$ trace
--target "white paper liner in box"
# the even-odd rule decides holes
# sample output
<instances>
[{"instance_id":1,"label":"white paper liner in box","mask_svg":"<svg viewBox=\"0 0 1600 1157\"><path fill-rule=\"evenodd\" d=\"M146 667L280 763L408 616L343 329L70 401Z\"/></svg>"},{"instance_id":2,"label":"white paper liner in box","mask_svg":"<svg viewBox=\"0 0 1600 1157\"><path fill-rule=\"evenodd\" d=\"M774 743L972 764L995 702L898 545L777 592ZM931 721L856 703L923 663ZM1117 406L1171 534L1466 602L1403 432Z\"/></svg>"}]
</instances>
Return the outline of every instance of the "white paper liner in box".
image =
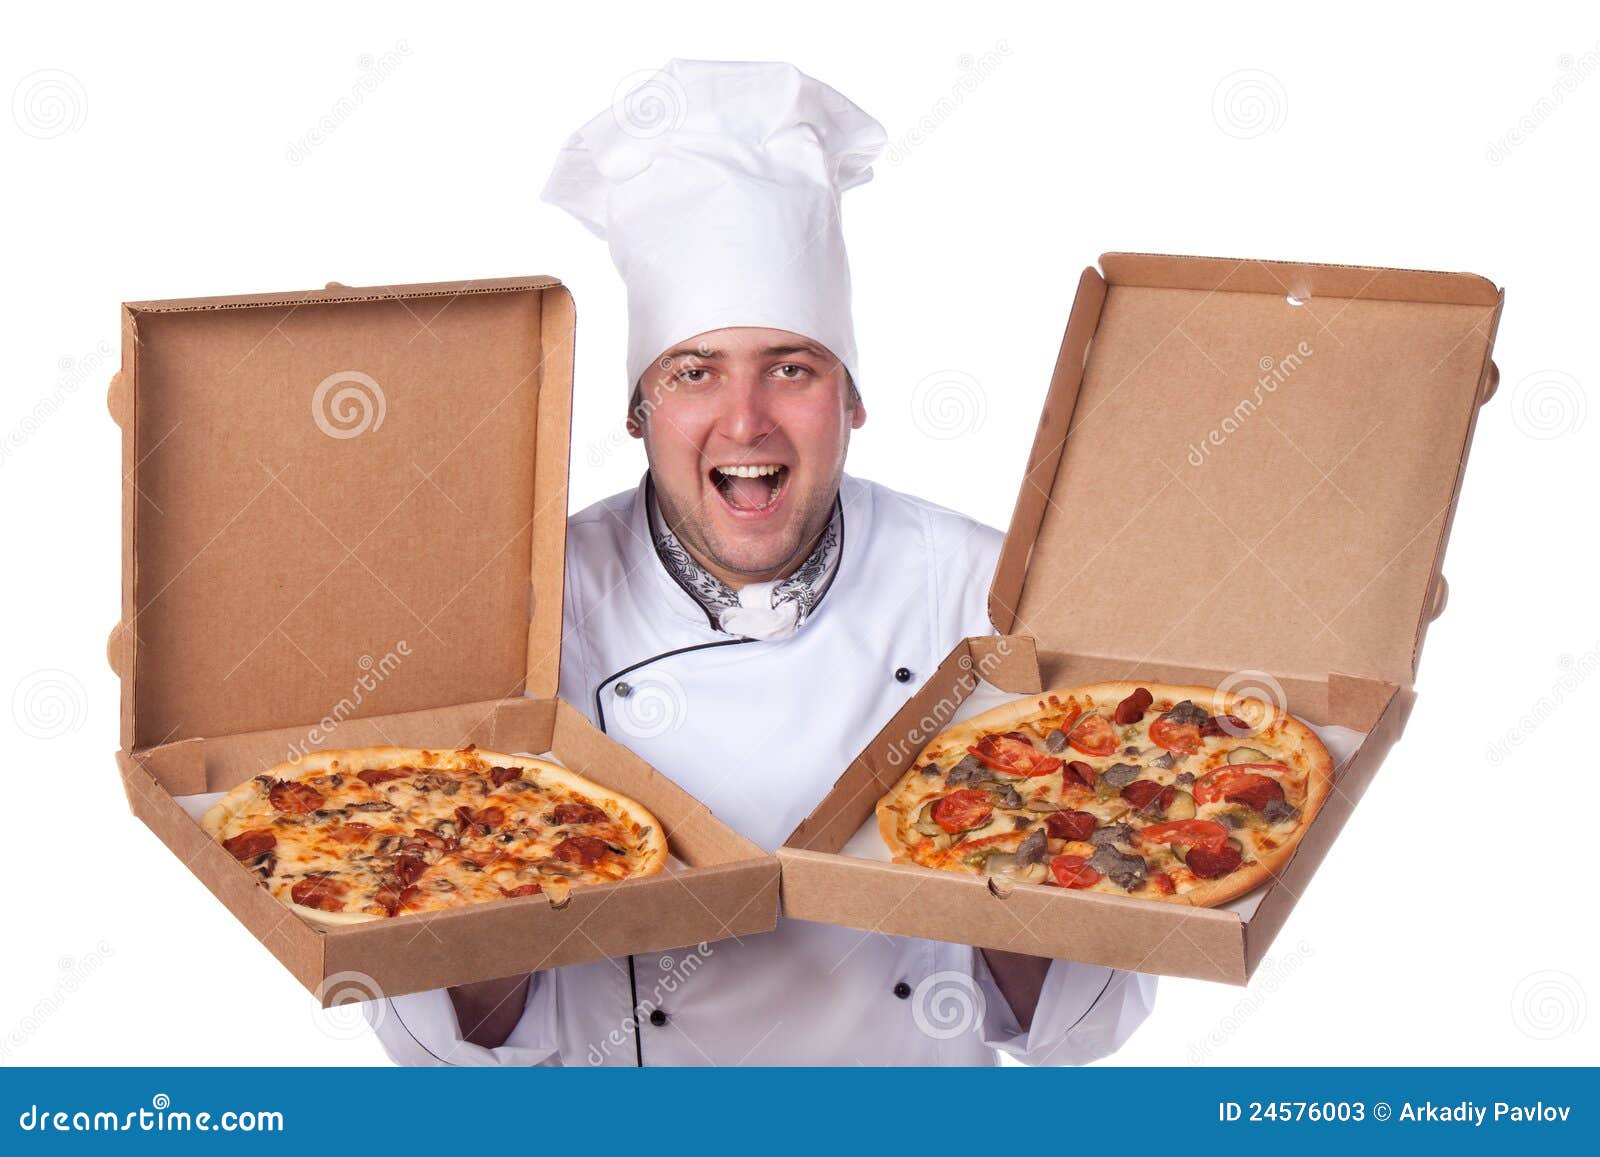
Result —
<instances>
[{"instance_id":1,"label":"white paper liner in box","mask_svg":"<svg viewBox=\"0 0 1600 1157\"><path fill-rule=\"evenodd\" d=\"M1312 724L1313 729L1328 749L1334 764L1335 781L1365 739L1364 733L1337 725L1319 726ZM839 851L842 856L889 863L892 857L879 832L874 812ZM1018 694L1004 691L980 679L975 689L956 710L951 719L952 725L987 710L1015 701ZM1253 916L1269 885L1265 884L1218 908L1239 914L1247 920Z\"/></svg>"},{"instance_id":2,"label":"white paper liner in box","mask_svg":"<svg viewBox=\"0 0 1600 1157\"><path fill-rule=\"evenodd\" d=\"M173 797L175 801L198 823L203 815L227 793L225 792L214 792ZM509 754L539 759L562 766L561 761L549 752L538 755L511 751ZM671 854L664 870L669 872L682 870L687 866Z\"/></svg>"}]
</instances>

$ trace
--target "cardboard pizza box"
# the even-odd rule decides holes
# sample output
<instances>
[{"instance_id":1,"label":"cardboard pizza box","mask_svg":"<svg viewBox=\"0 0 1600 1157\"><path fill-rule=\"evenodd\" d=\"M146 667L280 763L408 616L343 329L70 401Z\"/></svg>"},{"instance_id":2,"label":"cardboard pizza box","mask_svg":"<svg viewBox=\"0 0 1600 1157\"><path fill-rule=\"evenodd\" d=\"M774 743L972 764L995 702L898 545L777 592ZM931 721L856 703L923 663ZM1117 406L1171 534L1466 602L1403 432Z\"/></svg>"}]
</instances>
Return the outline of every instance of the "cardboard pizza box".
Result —
<instances>
[{"instance_id":1,"label":"cardboard pizza box","mask_svg":"<svg viewBox=\"0 0 1600 1157\"><path fill-rule=\"evenodd\" d=\"M124 304L122 364L108 401L124 437L122 616L107 649L122 688L120 767L131 808L304 985L327 1003L346 998L331 981L389 996L634 952L657 951L772 929L778 913L778 864L558 698L574 329L572 297L555 278L537 277ZM288 911L200 830L194 818L207 798L303 751L388 743L437 748L465 745L544 755L642 802L663 822L674 864L660 876L574 890L562 906L538 896L345 927L314 926Z\"/></svg>"},{"instance_id":2,"label":"cardboard pizza box","mask_svg":"<svg viewBox=\"0 0 1600 1157\"><path fill-rule=\"evenodd\" d=\"M1114 253L1083 273L989 596L989 616L999 636L965 639L869 744L780 850L786 916L1161 974L1246 984L1409 718L1423 633L1446 601L1441 564L1478 411L1499 380L1490 357L1504 293L1480 276L1376 268ZM1121 678L1221 686L1270 698L1319 729L1336 757L1336 785L1285 869L1269 884L1215 910L1003 881L890 863L872 822L875 803L935 734L984 705L1048 688Z\"/></svg>"}]
</instances>

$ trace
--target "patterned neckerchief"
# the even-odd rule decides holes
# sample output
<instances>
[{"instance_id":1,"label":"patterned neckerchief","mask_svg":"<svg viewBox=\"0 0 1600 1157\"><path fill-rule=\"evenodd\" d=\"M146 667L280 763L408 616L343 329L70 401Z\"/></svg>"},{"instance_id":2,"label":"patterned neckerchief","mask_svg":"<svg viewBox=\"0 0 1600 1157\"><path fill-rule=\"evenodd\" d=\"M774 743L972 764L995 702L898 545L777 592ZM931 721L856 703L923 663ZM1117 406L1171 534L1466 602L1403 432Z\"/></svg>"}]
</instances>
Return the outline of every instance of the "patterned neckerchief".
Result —
<instances>
[{"instance_id":1,"label":"patterned neckerchief","mask_svg":"<svg viewBox=\"0 0 1600 1157\"><path fill-rule=\"evenodd\" d=\"M836 495L833 515L812 552L792 574L779 580L749 584L737 592L696 562L662 518L651 478L646 476L646 501L650 530L658 558L672 579L703 609L712 628L726 633L761 639L781 638L793 633L809 617L832 583L842 552L844 530L842 504Z\"/></svg>"}]
</instances>

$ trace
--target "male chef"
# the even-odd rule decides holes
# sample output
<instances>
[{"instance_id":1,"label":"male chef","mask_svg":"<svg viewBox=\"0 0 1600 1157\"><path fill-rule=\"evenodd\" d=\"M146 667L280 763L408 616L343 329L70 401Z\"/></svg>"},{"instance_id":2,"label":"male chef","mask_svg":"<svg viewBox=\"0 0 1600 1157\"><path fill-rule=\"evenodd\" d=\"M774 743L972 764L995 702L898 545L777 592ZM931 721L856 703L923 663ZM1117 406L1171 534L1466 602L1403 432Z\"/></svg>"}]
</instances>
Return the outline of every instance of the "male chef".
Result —
<instances>
[{"instance_id":1,"label":"male chef","mask_svg":"<svg viewBox=\"0 0 1600 1157\"><path fill-rule=\"evenodd\" d=\"M594 118L565 144L544 195L606 239L628 291L628 431L643 440L650 469L640 484L570 518L560 695L747 837L772 852L819 801L859 750L962 637L990 633L985 600L1001 539L997 532L951 511L843 473L850 432L864 423L839 202L841 192L866 181L886 137L880 125L840 94L786 64L673 61L651 82L669 103L666 123L642 128L617 109ZM773 932L369 1003L367 1014L396 1062L429 1065L996 1064L1002 1052L1035 1064L1079 1064L1112 1053L1149 1014L1156 984L1148 975L784 919Z\"/></svg>"}]
</instances>

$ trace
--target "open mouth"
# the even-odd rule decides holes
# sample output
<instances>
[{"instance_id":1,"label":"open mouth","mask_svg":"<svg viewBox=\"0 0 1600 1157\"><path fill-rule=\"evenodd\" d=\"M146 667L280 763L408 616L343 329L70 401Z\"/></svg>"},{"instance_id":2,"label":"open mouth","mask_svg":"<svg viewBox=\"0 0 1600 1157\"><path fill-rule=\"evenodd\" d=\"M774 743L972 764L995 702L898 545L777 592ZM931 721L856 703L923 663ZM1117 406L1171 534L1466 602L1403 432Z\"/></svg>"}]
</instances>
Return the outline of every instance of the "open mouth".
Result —
<instances>
[{"instance_id":1,"label":"open mouth","mask_svg":"<svg viewBox=\"0 0 1600 1157\"><path fill-rule=\"evenodd\" d=\"M785 464L729 464L711 467L710 477L718 493L734 512L752 514L768 510L776 505L785 491L790 471Z\"/></svg>"}]
</instances>

